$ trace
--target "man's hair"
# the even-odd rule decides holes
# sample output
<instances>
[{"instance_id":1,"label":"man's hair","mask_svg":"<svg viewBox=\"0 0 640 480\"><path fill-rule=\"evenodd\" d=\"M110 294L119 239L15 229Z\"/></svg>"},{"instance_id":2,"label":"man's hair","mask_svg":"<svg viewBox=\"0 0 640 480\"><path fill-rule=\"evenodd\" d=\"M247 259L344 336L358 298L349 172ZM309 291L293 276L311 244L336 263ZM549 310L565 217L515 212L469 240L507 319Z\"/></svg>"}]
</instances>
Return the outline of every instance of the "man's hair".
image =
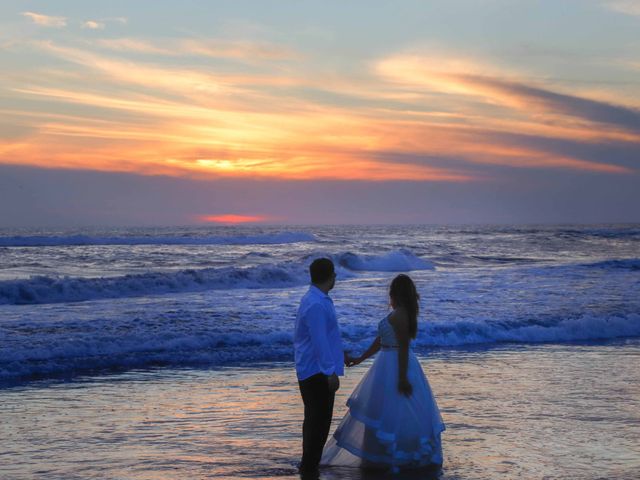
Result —
<instances>
[{"instance_id":1,"label":"man's hair","mask_svg":"<svg viewBox=\"0 0 640 480\"><path fill-rule=\"evenodd\" d=\"M331 278L335 272L333 263L330 259L326 258L318 258L312 262L309 268L312 283L317 284L321 284L325 282Z\"/></svg>"}]
</instances>

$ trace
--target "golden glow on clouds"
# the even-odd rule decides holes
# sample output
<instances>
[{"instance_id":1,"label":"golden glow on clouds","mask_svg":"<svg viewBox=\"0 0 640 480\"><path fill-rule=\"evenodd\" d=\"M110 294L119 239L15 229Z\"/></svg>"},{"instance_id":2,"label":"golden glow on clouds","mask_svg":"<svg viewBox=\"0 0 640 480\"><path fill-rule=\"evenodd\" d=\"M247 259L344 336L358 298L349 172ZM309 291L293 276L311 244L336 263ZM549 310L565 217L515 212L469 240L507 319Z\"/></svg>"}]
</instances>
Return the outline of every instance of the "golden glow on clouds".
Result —
<instances>
[{"instance_id":1,"label":"golden glow on clouds","mask_svg":"<svg viewBox=\"0 0 640 480\"><path fill-rule=\"evenodd\" d=\"M557 118L561 117L563 121L560 126L570 124L570 119L565 118L566 112L561 111L562 106L556 97L568 95L526 82L526 80L490 66L482 66L469 61L453 61L430 56L400 55L379 61L374 68L378 73L392 82L400 85L421 87L442 93L460 95L474 98L489 105L505 107L544 124L541 120ZM573 97L579 100L608 101L601 98L587 98ZM638 130L636 126L634 139L638 137ZM589 126L582 124L586 130Z\"/></svg>"},{"instance_id":2,"label":"golden glow on clouds","mask_svg":"<svg viewBox=\"0 0 640 480\"><path fill-rule=\"evenodd\" d=\"M66 26L66 20L64 17L54 16L50 16L42 14L31 12L23 12L23 16L27 17L34 23L41 26L50 27L55 27L60 28Z\"/></svg>"},{"instance_id":3,"label":"golden glow on clouds","mask_svg":"<svg viewBox=\"0 0 640 480\"><path fill-rule=\"evenodd\" d=\"M636 16L640 16L640 0L609 0L605 1L605 5L610 9L619 13L621 13Z\"/></svg>"},{"instance_id":4,"label":"golden glow on clouds","mask_svg":"<svg viewBox=\"0 0 640 480\"><path fill-rule=\"evenodd\" d=\"M85 21L82 25L82 29L83 28L94 30L101 30L105 28L105 24L103 23L91 20L87 20L89 21Z\"/></svg>"},{"instance_id":5,"label":"golden glow on clouds","mask_svg":"<svg viewBox=\"0 0 640 480\"><path fill-rule=\"evenodd\" d=\"M26 132L16 138L0 139L0 162L55 168L73 168L210 178L220 177L331 180L468 182L487 179L478 166L495 165L522 168L558 168L614 174L630 172L626 167L556 152L507 136L520 135L588 143L611 142L640 143L640 131L620 124L604 124L582 113L582 103L598 101L559 94L550 86L526 82L526 77L489 64L446 55L397 54L377 60L361 80L335 74L315 74L312 60L284 46L244 41L225 41L187 38L162 41L125 37L79 41L72 47L52 41L34 41L6 48L48 56L63 66L22 72L0 82L0 91L25 105L0 110ZM61 21L26 12L35 23ZM86 29L100 30L105 21L86 21ZM236 68L217 68L215 61L233 62ZM207 62L184 61L192 56Z\"/></svg>"},{"instance_id":6,"label":"golden glow on clouds","mask_svg":"<svg viewBox=\"0 0 640 480\"><path fill-rule=\"evenodd\" d=\"M253 62L257 60L290 60L299 57L294 52L287 48L280 46L263 43L255 43L243 41L222 41L187 39L173 39L169 41L155 42L131 38L117 38L99 40L98 45L111 50L126 52L133 52L169 56L191 55L218 58L231 58Z\"/></svg>"}]
</instances>

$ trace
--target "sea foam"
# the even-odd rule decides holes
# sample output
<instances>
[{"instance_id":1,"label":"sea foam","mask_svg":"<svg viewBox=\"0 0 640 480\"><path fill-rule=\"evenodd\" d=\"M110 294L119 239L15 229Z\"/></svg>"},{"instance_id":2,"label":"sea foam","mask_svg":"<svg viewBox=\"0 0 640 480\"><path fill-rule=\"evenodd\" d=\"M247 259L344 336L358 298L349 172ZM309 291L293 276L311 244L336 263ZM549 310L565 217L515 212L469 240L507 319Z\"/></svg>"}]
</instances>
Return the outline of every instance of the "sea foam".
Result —
<instances>
[{"instance_id":1,"label":"sea foam","mask_svg":"<svg viewBox=\"0 0 640 480\"><path fill-rule=\"evenodd\" d=\"M640 336L640 314L621 314L598 316L591 314L586 314L570 318L554 318L541 321L535 319L519 322L501 322L489 319L482 321L459 320L442 322L429 322L419 333L416 343L419 347L438 346L455 346L475 344L486 344L510 342L523 343L560 342L598 340L615 338Z\"/></svg>"},{"instance_id":2,"label":"sea foam","mask_svg":"<svg viewBox=\"0 0 640 480\"><path fill-rule=\"evenodd\" d=\"M173 293L231 289L258 289L262 288L279 289L303 285L309 282L308 266L313 259L324 255L315 253L297 261L246 267L232 267L189 269L172 272L152 272L112 277L87 278L83 277L36 276L26 279L0 281L0 304L36 304L70 302L115 298L135 297ZM331 255L341 269L341 278L349 278L357 272L368 271L407 271L434 268L432 263L416 256L406 249L378 255L358 255L350 252Z\"/></svg>"},{"instance_id":3,"label":"sea foam","mask_svg":"<svg viewBox=\"0 0 640 480\"><path fill-rule=\"evenodd\" d=\"M14 339L0 353L0 383L23 379L75 375L94 371L162 366L182 367L195 366L216 366L252 362L293 361L292 331L288 322L269 330L255 330L255 324L240 326L234 331L226 330L213 322L196 318L169 317L154 320L98 318L91 322L69 321L55 324L31 325L28 321L11 327L17 332L29 332L29 338L12 335ZM479 344L585 341L640 336L640 314L620 314L605 316L584 315L580 317L548 319L545 325L540 322L502 323L491 321L453 321L421 323L418 336L413 347L418 353L427 353L431 348ZM375 331L352 324L344 318L342 330L345 348L355 354L366 349L375 335Z\"/></svg>"},{"instance_id":4,"label":"sea foam","mask_svg":"<svg viewBox=\"0 0 640 480\"><path fill-rule=\"evenodd\" d=\"M318 241L314 235L302 232L280 232L282 233L254 235L232 236L130 236L105 237L81 235L63 236L18 236L0 237L0 246L9 247L71 246L108 245L250 245L254 244L258 245L281 244Z\"/></svg>"},{"instance_id":5,"label":"sea foam","mask_svg":"<svg viewBox=\"0 0 640 480\"><path fill-rule=\"evenodd\" d=\"M78 277L60 277L38 276L25 280L0 281L0 304L30 304L72 302L112 298L145 296L168 293L201 291L214 289L261 288L284 288L303 284L306 280L299 268L289 265L262 265L253 267L239 268L229 267L197 269L189 269L176 272L153 272L115 277L86 278Z\"/></svg>"},{"instance_id":6,"label":"sea foam","mask_svg":"<svg viewBox=\"0 0 640 480\"><path fill-rule=\"evenodd\" d=\"M400 272L416 270L434 270L435 266L432 262L416 256L410 251L405 249L401 249L381 255L359 255L348 252L336 256L338 264L348 269L355 271L371 271L394 272Z\"/></svg>"}]
</instances>

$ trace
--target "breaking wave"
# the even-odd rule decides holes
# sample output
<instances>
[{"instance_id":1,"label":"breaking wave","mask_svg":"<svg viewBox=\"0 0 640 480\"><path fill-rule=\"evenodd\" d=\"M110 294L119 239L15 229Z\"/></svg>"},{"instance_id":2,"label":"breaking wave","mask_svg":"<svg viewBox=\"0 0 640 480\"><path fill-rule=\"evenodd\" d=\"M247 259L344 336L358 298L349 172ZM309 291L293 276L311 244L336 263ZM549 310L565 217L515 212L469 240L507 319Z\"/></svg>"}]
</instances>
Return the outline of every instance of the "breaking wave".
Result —
<instances>
[{"instance_id":1,"label":"breaking wave","mask_svg":"<svg viewBox=\"0 0 640 480\"><path fill-rule=\"evenodd\" d=\"M248 325L231 332L207 318L175 318L159 316L151 319L96 319L90 322L68 321L51 328L26 321L12 327L23 333L29 331L28 339L17 337L0 351L0 384L22 379L70 376L97 371L153 367L213 366L275 361L292 361L292 337L289 324L270 330L253 330ZM493 344L507 342L528 343L582 341L640 336L640 315L632 313L599 317L588 315L571 318L516 323L466 320L433 322L421 326L414 347L418 352L427 353L431 348L477 344ZM342 328L345 348L357 352L367 349L373 333L370 329L346 321Z\"/></svg>"},{"instance_id":2,"label":"breaking wave","mask_svg":"<svg viewBox=\"0 0 640 480\"><path fill-rule=\"evenodd\" d=\"M86 278L82 277L36 276L26 279L0 281L0 304L35 304L73 302L113 298L134 297L172 293L232 289L286 288L303 285L309 282L308 266L317 255L312 255L305 259L295 262L261 265L249 267L228 267L180 270L176 272L152 272L113 277ZM405 250L378 255L357 255L349 252L332 256L342 271L342 277L348 277L359 271L375 271L392 272L434 268L432 263L420 258Z\"/></svg>"},{"instance_id":3,"label":"breaking wave","mask_svg":"<svg viewBox=\"0 0 640 480\"><path fill-rule=\"evenodd\" d=\"M302 232L281 232L283 233L242 236L150 236L140 236L102 237L82 235L64 236L22 236L0 237L0 246L9 247L69 246L112 245L240 245L281 244L318 241L314 235Z\"/></svg>"},{"instance_id":4,"label":"breaking wave","mask_svg":"<svg viewBox=\"0 0 640 480\"><path fill-rule=\"evenodd\" d=\"M336 260L338 264L350 270L357 271L368 271L399 272L417 270L435 270L434 263L416 256L412 252L402 249L381 255L359 255L348 252L336 256Z\"/></svg>"}]
</instances>

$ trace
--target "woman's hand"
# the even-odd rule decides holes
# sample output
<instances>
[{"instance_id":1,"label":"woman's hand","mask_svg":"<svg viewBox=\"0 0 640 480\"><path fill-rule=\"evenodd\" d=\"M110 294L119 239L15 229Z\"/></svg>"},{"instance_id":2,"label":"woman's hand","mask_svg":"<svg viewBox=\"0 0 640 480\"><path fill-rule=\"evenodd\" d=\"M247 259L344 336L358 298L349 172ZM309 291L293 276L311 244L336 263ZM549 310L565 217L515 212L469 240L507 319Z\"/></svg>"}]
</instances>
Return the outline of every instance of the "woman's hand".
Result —
<instances>
[{"instance_id":1,"label":"woman's hand","mask_svg":"<svg viewBox=\"0 0 640 480\"><path fill-rule=\"evenodd\" d=\"M400 392L406 396L410 396L412 393L412 386L408 379L404 378L399 380L398 384L398 388Z\"/></svg>"}]
</instances>

